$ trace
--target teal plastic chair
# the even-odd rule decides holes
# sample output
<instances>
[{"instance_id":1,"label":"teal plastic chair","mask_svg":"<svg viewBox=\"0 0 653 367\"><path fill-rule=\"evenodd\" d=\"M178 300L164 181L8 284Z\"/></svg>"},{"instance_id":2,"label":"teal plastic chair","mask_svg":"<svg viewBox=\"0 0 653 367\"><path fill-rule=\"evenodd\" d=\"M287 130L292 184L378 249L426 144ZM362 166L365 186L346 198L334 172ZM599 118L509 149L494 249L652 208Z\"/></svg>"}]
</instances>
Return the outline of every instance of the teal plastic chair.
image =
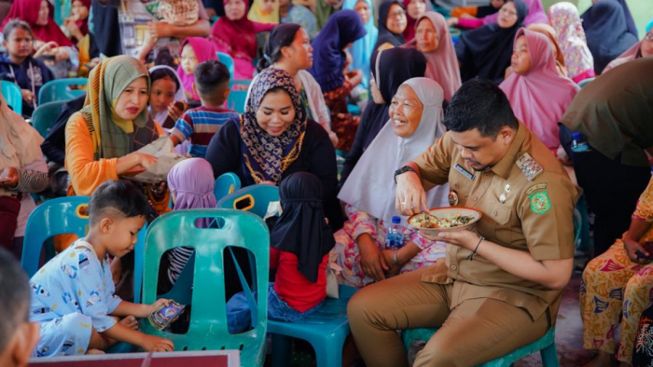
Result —
<instances>
[{"instance_id":1,"label":"teal plastic chair","mask_svg":"<svg viewBox=\"0 0 653 367\"><path fill-rule=\"evenodd\" d=\"M539 339L527 345L521 347L506 355L484 363L479 367L510 367L515 362L529 355L538 351L540 352L544 367L558 367L559 365L555 343L555 328L552 327ZM405 347L408 348L414 341L428 341L438 328L415 328L402 331L402 339Z\"/></svg>"},{"instance_id":2,"label":"teal plastic chair","mask_svg":"<svg viewBox=\"0 0 653 367\"><path fill-rule=\"evenodd\" d=\"M251 80L233 80L231 86L229 96L227 100L227 107L232 110L239 113L243 113L245 112L247 93Z\"/></svg>"},{"instance_id":3,"label":"teal plastic chair","mask_svg":"<svg viewBox=\"0 0 653 367\"><path fill-rule=\"evenodd\" d=\"M218 200L228 195L233 193L241 188L241 182L239 177L234 173L230 172L226 172L218 177L215 181L214 189L214 193L217 200Z\"/></svg>"},{"instance_id":4,"label":"teal plastic chair","mask_svg":"<svg viewBox=\"0 0 653 367\"><path fill-rule=\"evenodd\" d=\"M45 138L49 132L52 126L55 122L60 113L63 106L66 102L64 101L55 101L46 103L37 106L32 115L31 120L32 126L38 131L41 136Z\"/></svg>"},{"instance_id":5,"label":"teal plastic chair","mask_svg":"<svg viewBox=\"0 0 653 367\"><path fill-rule=\"evenodd\" d=\"M72 0L68 0L62 1L63 0L58 0L53 2L54 12L54 17L53 15L55 21L59 26L63 26L64 20L70 16L72 7Z\"/></svg>"},{"instance_id":6,"label":"teal plastic chair","mask_svg":"<svg viewBox=\"0 0 653 367\"><path fill-rule=\"evenodd\" d=\"M589 84L594 80L597 78L593 77L592 78L588 78L580 81L578 84L580 88L584 88L585 87Z\"/></svg>"},{"instance_id":7,"label":"teal plastic chair","mask_svg":"<svg viewBox=\"0 0 653 367\"><path fill-rule=\"evenodd\" d=\"M71 86L85 87L88 81L87 78L67 78L63 79L58 79L52 80L44 84L40 89L38 95L38 100L39 104L42 104L55 101L64 101L76 98L85 94L86 93L84 89L72 89Z\"/></svg>"},{"instance_id":8,"label":"teal plastic chair","mask_svg":"<svg viewBox=\"0 0 653 367\"><path fill-rule=\"evenodd\" d=\"M327 298L317 311L313 314L298 322L285 322L272 320L268 320L268 330L272 335L272 367L288 366L289 357L289 340L285 337L292 337L308 341L315 351L317 367L336 367L342 365L342 352L346 338L350 331L347 315L347 303L357 289L341 285L339 289L340 299Z\"/></svg>"},{"instance_id":9,"label":"teal plastic chair","mask_svg":"<svg viewBox=\"0 0 653 367\"><path fill-rule=\"evenodd\" d=\"M83 196L70 196L51 199L44 202L35 208L29 216L26 227L28 229L25 234L21 262L22 267L30 278L38 271L41 254L44 243L53 236L70 233L75 234L79 237L83 237L86 233L88 228L88 221L87 210L89 197ZM51 250L50 255L55 253Z\"/></svg>"},{"instance_id":10,"label":"teal plastic chair","mask_svg":"<svg viewBox=\"0 0 653 367\"><path fill-rule=\"evenodd\" d=\"M218 61L225 65L227 68L229 72L230 76L230 79L233 83L235 72L235 63L233 59L229 54L222 52L217 52L216 54Z\"/></svg>"},{"instance_id":11,"label":"teal plastic chair","mask_svg":"<svg viewBox=\"0 0 653 367\"><path fill-rule=\"evenodd\" d=\"M224 276L224 257L226 247L237 247L249 250L256 260L256 276L254 283L257 289L268 289L269 257L269 233L264 222L255 215L247 212L223 209L197 209L171 212L161 216L151 223L145 240L143 290L143 303L153 303L156 299L160 259L166 251L179 246L186 246L194 248L196 256L193 272L193 288L189 328L186 334L176 334L155 329L146 321L142 323L141 328L146 333L168 338L175 344L175 350L206 350L237 349L241 351L241 365L246 366L263 366L265 334L267 330L267 292L256 292L256 309L252 316L253 329L237 334L230 334L227 327ZM197 228L197 219L215 218L219 228Z\"/></svg>"},{"instance_id":12,"label":"teal plastic chair","mask_svg":"<svg viewBox=\"0 0 653 367\"><path fill-rule=\"evenodd\" d=\"M218 208L225 208L249 211L263 218L267 212L268 204L273 201L279 201L279 191L277 186L266 184L258 184L245 187L237 191L218 200L217 205Z\"/></svg>"},{"instance_id":13,"label":"teal plastic chair","mask_svg":"<svg viewBox=\"0 0 653 367\"><path fill-rule=\"evenodd\" d=\"M19 115L22 115L22 96L20 88L18 85L12 82L6 81L2 80L4 81L0 81L1 91L3 95L6 102L13 111Z\"/></svg>"}]
</instances>

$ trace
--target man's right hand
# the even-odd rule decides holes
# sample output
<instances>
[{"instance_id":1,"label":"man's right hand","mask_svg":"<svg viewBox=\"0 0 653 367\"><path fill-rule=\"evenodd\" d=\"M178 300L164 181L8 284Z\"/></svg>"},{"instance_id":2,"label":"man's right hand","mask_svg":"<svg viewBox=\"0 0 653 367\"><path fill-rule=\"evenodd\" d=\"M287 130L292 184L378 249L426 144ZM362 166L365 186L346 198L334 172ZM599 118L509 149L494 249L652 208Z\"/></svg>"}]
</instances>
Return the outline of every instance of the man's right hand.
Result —
<instances>
[{"instance_id":1,"label":"man's right hand","mask_svg":"<svg viewBox=\"0 0 653 367\"><path fill-rule=\"evenodd\" d=\"M397 185L395 199L395 207L402 215L411 215L429 210L426 203L426 194L419 177L416 172L408 171L396 176Z\"/></svg>"}]
</instances>

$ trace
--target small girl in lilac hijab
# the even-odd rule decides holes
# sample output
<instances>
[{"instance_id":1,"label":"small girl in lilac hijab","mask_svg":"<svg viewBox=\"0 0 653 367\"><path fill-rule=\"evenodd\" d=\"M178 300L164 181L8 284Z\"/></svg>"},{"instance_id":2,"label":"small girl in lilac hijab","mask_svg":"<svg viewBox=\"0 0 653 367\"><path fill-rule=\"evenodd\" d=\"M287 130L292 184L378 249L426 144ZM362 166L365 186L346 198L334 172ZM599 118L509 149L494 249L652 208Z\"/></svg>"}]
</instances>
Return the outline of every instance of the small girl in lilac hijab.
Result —
<instances>
[{"instance_id":1,"label":"small girl in lilac hijab","mask_svg":"<svg viewBox=\"0 0 653 367\"><path fill-rule=\"evenodd\" d=\"M203 158L189 158L176 164L170 171L167 178L168 184L174 203L173 210L205 208L216 208L216 198L214 194L214 178L211 164ZM176 281L187 263L194 254L194 249L187 247L176 247L167 253L166 261L168 262L165 277L159 277L160 289L169 289Z\"/></svg>"}]
</instances>

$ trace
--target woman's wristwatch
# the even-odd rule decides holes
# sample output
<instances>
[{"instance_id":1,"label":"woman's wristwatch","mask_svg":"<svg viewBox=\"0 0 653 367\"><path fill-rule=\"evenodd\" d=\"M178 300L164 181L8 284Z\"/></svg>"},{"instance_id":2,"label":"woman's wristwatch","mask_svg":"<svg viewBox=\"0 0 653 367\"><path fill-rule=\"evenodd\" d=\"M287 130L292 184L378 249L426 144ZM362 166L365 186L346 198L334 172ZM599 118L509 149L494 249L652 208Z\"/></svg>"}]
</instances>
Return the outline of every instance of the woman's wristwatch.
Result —
<instances>
[{"instance_id":1,"label":"woman's wristwatch","mask_svg":"<svg viewBox=\"0 0 653 367\"><path fill-rule=\"evenodd\" d=\"M397 180L396 179L397 176L410 171L417 173L416 170L411 167L407 165L405 165L399 168L400 169L395 170L394 175L394 179L396 185Z\"/></svg>"}]
</instances>

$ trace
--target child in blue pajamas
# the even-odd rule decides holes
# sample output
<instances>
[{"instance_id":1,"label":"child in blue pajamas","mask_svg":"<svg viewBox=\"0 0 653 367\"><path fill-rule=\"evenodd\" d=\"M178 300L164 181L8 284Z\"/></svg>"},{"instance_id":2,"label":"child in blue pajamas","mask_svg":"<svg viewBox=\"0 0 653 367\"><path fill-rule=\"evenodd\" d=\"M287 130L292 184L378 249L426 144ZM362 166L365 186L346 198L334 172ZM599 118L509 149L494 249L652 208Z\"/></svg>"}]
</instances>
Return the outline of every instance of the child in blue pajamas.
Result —
<instances>
[{"instance_id":1,"label":"child in blue pajamas","mask_svg":"<svg viewBox=\"0 0 653 367\"><path fill-rule=\"evenodd\" d=\"M32 296L30 312L30 321L39 323L41 336L33 354L37 357L83 354L91 350L105 350L116 342L126 342L139 346L147 351L169 351L173 349L173 343L166 339L141 333L138 329L136 318L143 318L167 304L168 300L160 299L150 306L123 301L116 295L110 267L110 256L121 257L133 250L137 234L145 222L147 200L139 188L127 181L108 181L98 187L91 198L89 206L90 229L86 237L78 240L42 267L31 279Z\"/></svg>"}]
</instances>

